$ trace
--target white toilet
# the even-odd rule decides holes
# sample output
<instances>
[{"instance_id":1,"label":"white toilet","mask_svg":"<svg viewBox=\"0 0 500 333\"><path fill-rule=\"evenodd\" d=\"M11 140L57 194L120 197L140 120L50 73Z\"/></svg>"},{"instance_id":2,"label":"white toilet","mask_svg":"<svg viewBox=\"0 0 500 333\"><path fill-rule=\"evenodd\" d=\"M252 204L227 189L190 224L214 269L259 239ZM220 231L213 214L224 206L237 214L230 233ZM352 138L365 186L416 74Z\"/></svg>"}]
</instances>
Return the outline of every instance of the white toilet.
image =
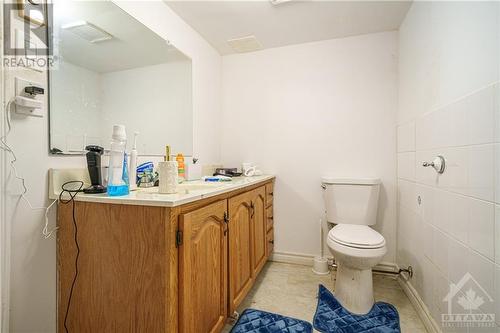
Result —
<instances>
[{"instance_id":1,"label":"white toilet","mask_svg":"<svg viewBox=\"0 0 500 333\"><path fill-rule=\"evenodd\" d=\"M378 264L387 251L384 237L369 226L376 224L380 179L341 179L324 177L322 181L324 190L324 197L328 222L335 224L328 234L327 244L334 257L337 264L337 271L335 289L335 296L346 309L355 314L367 314L374 305L372 275L372 267Z\"/></svg>"}]
</instances>

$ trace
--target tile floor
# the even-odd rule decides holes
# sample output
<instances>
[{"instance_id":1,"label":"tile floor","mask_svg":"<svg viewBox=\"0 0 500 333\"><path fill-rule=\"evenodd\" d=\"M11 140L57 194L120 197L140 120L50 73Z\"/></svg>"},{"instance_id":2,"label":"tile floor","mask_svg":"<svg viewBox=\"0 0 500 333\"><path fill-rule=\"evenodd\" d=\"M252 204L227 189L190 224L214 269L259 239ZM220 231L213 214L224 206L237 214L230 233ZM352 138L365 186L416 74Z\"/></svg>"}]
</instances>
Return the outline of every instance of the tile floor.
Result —
<instances>
[{"instance_id":1,"label":"tile floor","mask_svg":"<svg viewBox=\"0 0 500 333\"><path fill-rule=\"evenodd\" d=\"M316 309L318 284L322 284L332 291L333 282L331 276L318 276L311 272L311 267L273 262L269 262L259 276L252 290L238 309L239 313L249 307L293 317L305 320L311 323ZM393 277L375 274L374 279L374 289L375 299L393 304L398 310L400 316L402 332L409 332L414 333L427 332L418 315L397 281ZM230 332L231 326L227 324L223 332Z\"/></svg>"}]
</instances>

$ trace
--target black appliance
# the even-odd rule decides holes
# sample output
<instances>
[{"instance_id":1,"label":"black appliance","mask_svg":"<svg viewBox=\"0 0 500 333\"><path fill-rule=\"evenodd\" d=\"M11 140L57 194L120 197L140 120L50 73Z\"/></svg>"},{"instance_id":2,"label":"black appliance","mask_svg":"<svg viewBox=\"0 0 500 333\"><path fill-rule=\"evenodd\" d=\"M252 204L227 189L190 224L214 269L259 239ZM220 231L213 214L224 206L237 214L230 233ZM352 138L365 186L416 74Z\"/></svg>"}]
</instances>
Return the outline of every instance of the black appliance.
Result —
<instances>
[{"instance_id":1,"label":"black appliance","mask_svg":"<svg viewBox=\"0 0 500 333\"><path fill-rule=\"evenodd\" d=\"M84 193L91 194L105 193L107 189L102 184L102 176L101 157L104 152L104 148L99 146L93 145L86 146L87 154L86 154L88 170L92 186L84 189Z\"/></svg>"}]
</instances>

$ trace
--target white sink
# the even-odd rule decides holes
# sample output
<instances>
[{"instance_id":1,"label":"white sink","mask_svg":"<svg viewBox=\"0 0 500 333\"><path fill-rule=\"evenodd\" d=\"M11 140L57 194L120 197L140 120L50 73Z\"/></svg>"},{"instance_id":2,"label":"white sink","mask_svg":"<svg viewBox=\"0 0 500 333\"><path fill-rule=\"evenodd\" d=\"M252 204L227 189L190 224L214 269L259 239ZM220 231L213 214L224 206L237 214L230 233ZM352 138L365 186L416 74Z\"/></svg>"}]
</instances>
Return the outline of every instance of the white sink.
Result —
<instances>
[{"instance_id":1,"label":"white sink","mask_svg":"<svg viewBox=\"0 0 500 333\"><path fill-rule=\"evenodd\" d=\"M223 184L219 183L210 183L206 182L208 183L184 183L178 184L177 189L177 194L186 194L192 192L204 191L219 188L223 186ZM138 188L139 193L140 192L153 193L158 193L158 187L152 187L148 188Z\"/></svg>"}]
</instances>

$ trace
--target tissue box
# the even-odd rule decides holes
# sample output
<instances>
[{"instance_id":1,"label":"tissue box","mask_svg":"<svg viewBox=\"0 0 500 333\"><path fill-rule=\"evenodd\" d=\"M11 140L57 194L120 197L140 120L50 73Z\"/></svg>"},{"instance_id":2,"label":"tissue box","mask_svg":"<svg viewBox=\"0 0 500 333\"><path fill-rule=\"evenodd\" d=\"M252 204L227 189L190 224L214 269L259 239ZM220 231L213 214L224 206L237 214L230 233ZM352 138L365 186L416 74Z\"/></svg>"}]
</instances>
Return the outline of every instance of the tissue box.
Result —
<instances>
[{"instance_id":1,"label":"tissue box","mask_svg":"<svg viewBox=\"0 0 500 333\"><path fill-rule=\"evenodd\" d=\"M185 165L185 180L189 181L193 180L197 180L201 179L202 175L202 166L199 164L194 164L190 163Z\"/></svg>"}]
</instances>

